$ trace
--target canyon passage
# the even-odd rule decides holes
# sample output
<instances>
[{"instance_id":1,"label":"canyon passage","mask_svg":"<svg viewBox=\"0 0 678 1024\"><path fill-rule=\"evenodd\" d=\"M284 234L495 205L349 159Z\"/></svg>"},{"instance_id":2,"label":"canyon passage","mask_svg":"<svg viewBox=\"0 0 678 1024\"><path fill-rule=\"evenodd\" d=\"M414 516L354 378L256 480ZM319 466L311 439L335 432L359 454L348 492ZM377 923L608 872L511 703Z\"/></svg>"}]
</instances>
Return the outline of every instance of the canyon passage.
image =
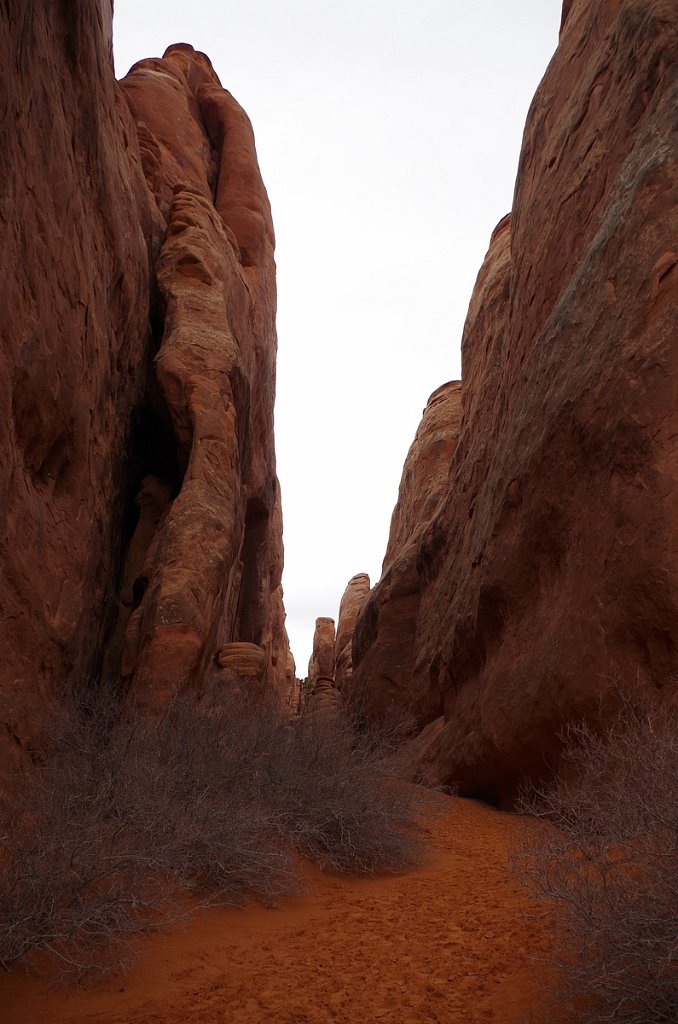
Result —
<instances>
[{"instance_id":1,"label":"canyon passage","mask_svg":"<svg viewBox=\"0 0 678 1024\"><path fill-rule=\"evenodd\" d=\"M273 219L247 115L220 82L207 56L184 42L137 64L117 83L111 66L112 6L107 0L35 5L6 0L0 8L3 109L0 191L0 275L4 312L0 328L0 651L0 757L9 770L49 749L44 717L87 681L91 694L112 687L150 720L163 715L179 693L237 691L275 703L282 717L340 721L352 705L371 726L395 714L408 720L401 741L416 781L458 794L432 826L432 861L407 875L349 881L309 870L309 896L292 897L279 908L200 912L193 927L148 940L148 960L126 979L55 998L14 972L0 984L12 1020L267 1020L400 1019L522 1021L538 1004L538 987L549 978L527 958L544 952L548 934L525 923L526 896L505 865L522 824L513 811L521 787L560 771L563 728L582 720L603 731L625 695L675 706L678 665L678 353L677 20L674 0L565 0L558 46L527 115L512 211L496 226L474 288L462 340L462 380L442 383L430 398L405 463L380 579L373 583L354 565L336 624L319 608L311 662L303 679L292 657L285 627L281 495L276 473L273 416L277 340Z\"/></svg>"}]
</instances>

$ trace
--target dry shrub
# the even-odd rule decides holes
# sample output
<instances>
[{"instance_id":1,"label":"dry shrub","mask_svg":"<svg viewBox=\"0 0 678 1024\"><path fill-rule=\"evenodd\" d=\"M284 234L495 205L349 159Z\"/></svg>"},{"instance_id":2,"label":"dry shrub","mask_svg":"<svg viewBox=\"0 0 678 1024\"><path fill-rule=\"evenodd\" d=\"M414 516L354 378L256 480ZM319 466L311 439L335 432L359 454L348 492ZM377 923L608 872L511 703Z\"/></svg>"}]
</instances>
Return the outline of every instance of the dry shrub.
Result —
<instances>
[{"instance_id":1,"label":"dry shrub","mask_svg":"<svg viewBox=\"0 0 678 1024\"><path fill-rule=\"evenodd\" d=\"M295 847L323 868L356 874L371 874L385 870L397 871L410 868L420 861L423 853L422 826L424 819L435 810L430 793L405 781L406 768L393 745L391 735L376 728L355 731L348 716L324 717L308 714L289 724L277 756L271 763L273 792L288 834Z\"/></svg>"},{"instance_id":2,"label":"dry shrub","mask_svg":"<svg viewBox=\"0 0 678 1024\"><path fill-rule=\"evenodd\" d=\"M16 797L5 804L0 830L0 963L27 962L34 950L44 950L58 965L62 978L126 964L131 952L128 935L180 915L187 893L204 901L236 904L249 893L268 901L297 887L292 859L280 840L277 811L261 800L256 780L256 761L260 747L269 745L276 728L271 712L253 719L243 698L217 702L214 694L177 696L160 719L143 718L134 707L121 706L113 695L84 691L67 699L42 726L49 736L49 748L39 759L27 762L5 790Z\"/></svg>"},{"instance_id":3,"label":"dry shrub","mask_svg":"<svg viewBox=\"0 0 678 1024\"><path fill-rule=\"evenodd\" d=\"M571 727L566 734L567 746L560 778L525 795L521 809L555 827L528 831L515 865L535 894L553 907L554 959L563 983L556 995L581 1024L668 1024L678 1019L678 804L676 800L678 773L678 723L675 713L647 709L627 700L603 736L584 724Z\"/></svg>"},{"instance_id":4,"label":"dry shrub","mask_svg":"<svg viewBox=\"0 0 678 1024\"><path fill-rule=\"evenodd\" d=\"M160 718L145 717L113 696L86 690L64 702L45 727L50 741L42 756L26 762L4 791L15 796L0 807L0 964L36 965L36 950L49 955L61 979L81 981L90 971L126 966L132 956L131 934L182 915L187 903L238 904L250 895L271 905L280 895L299 889L295 849L325 866L359 873L413 865L422 850L417 834L426 794L397 781L395 763L374 738L355 737L345 719L284 721L273 705L251 699L235 686L232 691L183 692L172 701Z\"/></svg>"}]
</instances>

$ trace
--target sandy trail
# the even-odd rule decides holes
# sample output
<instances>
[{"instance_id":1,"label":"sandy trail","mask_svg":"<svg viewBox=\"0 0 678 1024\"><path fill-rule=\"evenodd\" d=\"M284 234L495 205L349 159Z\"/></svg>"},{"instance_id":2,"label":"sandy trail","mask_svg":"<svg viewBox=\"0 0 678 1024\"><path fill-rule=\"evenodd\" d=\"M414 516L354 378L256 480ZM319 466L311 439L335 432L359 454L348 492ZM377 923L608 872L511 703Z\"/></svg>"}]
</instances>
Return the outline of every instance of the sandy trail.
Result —
<instances>
[{"instance_id":1,"label":"sandy trail","mask_svg":"<svg viewBox=\"0 0 678 1024\"><path fill-rule=\"evenodd\" d=\"M429 864L407 875L357 880L311 872L308 894L286 899L277 911L256 906L241 910L201 911L184 928L143 940L144 957L128 975L96 982L88 991L48 990L44 983L15 974L0 980L0 1019L3 1024L169 1024L337 1024L369 1024L375 1022L462 1024L523 1024L527 1021L557 1023L554 1014L545 1014L542 987L547 977L531 957L547 950L546 937L524 913L528 901L506 866L506 857L521 827L519 819L473 802L445 798L445 811L432 827L433 849Z\"/></svg>"}]
</instances>

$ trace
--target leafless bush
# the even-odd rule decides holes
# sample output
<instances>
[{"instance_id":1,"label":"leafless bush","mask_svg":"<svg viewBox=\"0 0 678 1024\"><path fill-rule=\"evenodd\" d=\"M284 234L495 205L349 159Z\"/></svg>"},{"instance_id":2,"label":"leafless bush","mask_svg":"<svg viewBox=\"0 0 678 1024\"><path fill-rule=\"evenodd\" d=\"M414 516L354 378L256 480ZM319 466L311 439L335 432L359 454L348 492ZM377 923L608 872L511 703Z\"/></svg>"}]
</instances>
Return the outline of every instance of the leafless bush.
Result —
<instances>
[{"instance_id":1,"label":"leafless bush","mask_svg":"<svg viewBox=\"0 0 678 1024\"><path fill-rule=\"evenodd\" d=\"M560 777L550 785L528 793L521 809L549 823L553 828L528 832L515 864L537 895L554 907L553 925L557 967L563 984L557 995L582 1024L667 1024L678 1019L678 810L676 785L678 778L678 722L674 713L649 710L628 701L603 736L583 724L568 729L566 754Z\"/></svg>"},{"instance_id":2,"label":"leafless bush","mask_svg":"<svg viewBox=\"0 0 678 1024\"><path fill-rule=\"evenodd\" d=\"M259 748L270 746L277 727L270 710L254 716L241 696L217 702L214 694L182 694L173 701L159 720L146 718L109 695L82 692L57 709L48 724L49 746L40 759L29 762L5 789L16 797L5 804L0 831L0 963L26 962L40 949L57 963L60 977L77 979L92 970L125 965L132 951L127 938L133 933L179 915L189 893L207 902L240 903L247 893L269 901L298 887L292 859L281 840L278 812L260 798L256 765Z\"/></svg>"},{"instance_id":3,"label":"leafless bush","mask_svg":"<svg viewBox=\"0 0 678 1024\"><path fill-rule=\"evenodd\" d=\"M326 866L356 872L407 867L418 857L417 816L425 804L418 791L399 782L378 743L354 736L346 721L283 720L273 705L251 700L236 686L232 691L183 692L172 701L160 718L146 717L116 697L86 690L62 704L44 728L50 742L41 757L29 760L5 791L13 796L0 809L0 965L35 963L36 950L50 955L61 977L80 979L92 970L125 965L132 954L131 934L181 914L187 894L209 903L241 903L249 894L268 903L299 887L294 848Z\"/></svg>"},{"instance_id":4,"label":"leafless bush","mask_svg":"<svg viewBox=\"0 0 678 1024\"><path fill-rule=\"evenodd\" d=\"M404 770L390 736L375 728L356 733L347 717L323 718L310 713L290 723L273 765L273 789L289 835L296 847L323 867L356 874L373 873L383 870L403 870L419 863L424 850L422 824L434 807L430 793L405 781Z\"/></svg>"}]
</instances>

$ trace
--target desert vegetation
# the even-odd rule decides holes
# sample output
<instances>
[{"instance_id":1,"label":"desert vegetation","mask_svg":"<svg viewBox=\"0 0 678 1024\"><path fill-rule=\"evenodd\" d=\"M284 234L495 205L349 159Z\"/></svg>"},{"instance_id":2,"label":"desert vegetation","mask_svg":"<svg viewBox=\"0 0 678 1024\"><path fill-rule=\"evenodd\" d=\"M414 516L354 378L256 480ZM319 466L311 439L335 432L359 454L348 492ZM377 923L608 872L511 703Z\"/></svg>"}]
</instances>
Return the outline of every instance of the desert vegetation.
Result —
<instances>
[{"instance_id":1,"label":"desert vegetation","mask_svg":"<svg viewBox=\"0 0 678 1024\"><path fill-rule=\"evenodd\" d=\"M5 968L18 964L36 968L47 963L60 979L81 981L92 971L127 965L133 954L132 934L181 916L199 904L239 904L251 896L269 904L300 887L299 853L326 868L359 874L407 869L418 861L424 849L422 822L431 803L424 791L403 782L397 751L388 734L353 727L349 717L325 718L310 713L285 721L272 703L257 701L235 682L231 689L180 692L158 717L146 716L128 702L89 687L63 701L42 724L41 753L25 759L15 775L5 781L0 821L0 961Z\"/></svg>"},{"instance_id":2,"label":"desert vegetation","mask_svg":"<svg viewBox=\"0 0 678 1024\"><path fill-rule=\"evenodd\" d=\"M561 980L556 996L580 1024L667 1024L678 1020L678 806L675 793L678 776L678 719L672 711L658 710L627 700L603 734L584 724L571 726L565 736L567 746L559 778L524 795L521 810L546 822L544 830L528 829L514 865L539 899L544 901L552 930L554 959Z\"/></svg>"}]
</instances>

